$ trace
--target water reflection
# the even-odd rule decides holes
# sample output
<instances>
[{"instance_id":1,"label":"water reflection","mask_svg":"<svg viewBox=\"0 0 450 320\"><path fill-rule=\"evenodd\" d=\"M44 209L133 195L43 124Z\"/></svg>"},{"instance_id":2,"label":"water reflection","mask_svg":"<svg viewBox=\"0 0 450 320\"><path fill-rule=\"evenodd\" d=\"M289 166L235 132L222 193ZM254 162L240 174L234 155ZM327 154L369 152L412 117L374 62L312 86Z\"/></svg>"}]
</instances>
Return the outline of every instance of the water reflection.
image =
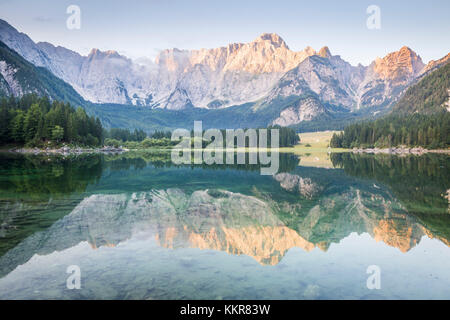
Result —
<instances>
[{"instance_id":1,"label":"water reflection","mask_svg":"<svg viewBox=\"0 0 450 320\"><path fill-rule=\"evenodd\" d=\"M26 269L50 277L43 269L55 255L63 255L57 260L73 263L75 251L80 261L102 259L88 266L91 282L97 272L106 272L107 261L127 248L126 259L144 259L139 253L142 248L133 247L133 243L143 243L152 250L152 258L161 270L166 270L170 262L164 258L170 248L180 260L181 268L173 271L179 276L193 264L211 260L198 252L221 252L230 257L249 257L260 266L282 266L286 255L295 247L310 255L305 258L305 264L314 266L315 250L326 254L334 243L351 249L345 242L360 234L359 245L366 243L365 234L402 254L409 252L427 238L436 238L448 248L450 244L448 205L445 192L449 187L447 158L442 156L396 158L353 155L349 154L331 155L335 169L296 166L302 160L292 155L285 155L283 171L271 177L259 176L259 169L253 166L232 167L184 166L172 166L166 154L148 154L137 156L96 156L79 159L60 159L56 163L33 159L8 159L1 162L2 177L1 184L2 252L0 258L0 287L7 290L0 297L12 297L12 293L26 297L32 297L25 287L26 278L21 272ZM114 274L119 276L130 262L121 256L115 259ZM102 298L102 289L98 288L81 296L71 296L68 298ZM144 298L131 288L127 296L105 296L111 298ZM316 292L313 284L305 282L301 292ZM47 296L59 298L64 288L60 288ZM222 267L211 262L209 269L214 270ZM37 281L34 286L45 287L45 281ZM329 253L330 263L340 263ZM167 293L152 298L175 297ZM279 297L292 298L292 293L287 292ZM361 248L353 248L353 254L361 254ZM105 249L101 252L104 257L90 253ZM16 291L11 288L13 280L17 284ZM185 252L190 252L190 258L185 257ZM336 294L329 297L345 298ZM243 294L247 299L255 296ZM448 272L442 275L450 279ZM161 289L162 284L153 284Z\"/></svg>"}]
</instances>

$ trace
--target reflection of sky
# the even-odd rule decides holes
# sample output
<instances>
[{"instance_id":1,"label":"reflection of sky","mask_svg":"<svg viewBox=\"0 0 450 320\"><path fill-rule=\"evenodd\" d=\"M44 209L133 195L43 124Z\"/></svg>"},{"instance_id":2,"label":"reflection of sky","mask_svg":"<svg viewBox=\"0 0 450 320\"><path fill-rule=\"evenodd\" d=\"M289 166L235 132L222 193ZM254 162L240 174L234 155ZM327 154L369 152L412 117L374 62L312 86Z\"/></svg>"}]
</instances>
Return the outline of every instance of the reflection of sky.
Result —
<instances>
[{"instance_id":1,"label":"reflection of sky","mask_svg":"<svg viewBox=\"0 0 450 320\"><path fill-rule=\"evenodd\" d=\"M43 256L36 256L0 280L0 298L134 298L138 299L153 298L209 299L224 298L250 299L357 298L446 298L450 298L450 252L446 245L437 240L424 237L416 247L405 253L374 240L368 234L358 235L353 233L338 244L332 244L326 253L317 248L309 252L296 248L291 249L279 264L272 266L263 266L250 257L229 255L224 252L189 248L171 250L160 247L152 236L137 236L112 248L102 247L94 251L86 241L71 248ZM70 265L79 265L81 269L82 290L69 291L64 287L67 279L66 268ZM378 265L381 269L381 290L367 290L366 285L367 276L366 271L369 265Z\"/></svg>"},{"instance_id":2,"label":"reflection of sky","mask_svg":"<svg viewBox=\"0 0 450 320\"><path fill-rule=\"evenodd\" d=\"M374 3L381 7L382 29L375 31L366 29L366 8L374 2L357 0L347 1L319 1L281 0L276 2L268 0L234 0L222 1L200 0L156 0L150 1L130 0L126 1L116 0L101 1L81 0L77 1L67 0L58 1L48 0L31 1L23 0L0 0L0 18L4 19L36 41L48 41L86 54L94 47L104 50L113 49L133 58L144 56L154 57L159 50L174 47L190 49L195 48L223 46L231 42L249 42L265 31L279 33L293 50L300 50L309 45L318 50L325 45L329 46L332 52L341 56L353 64L361 63L368 64L377 56L382 56L405 45L409 46L420 54L426 62L443 56L448 53L450 38L450 25L448 17L450 2L446 0L414 1L395 1L379 0ZM82 9L82 28L78 31L66 30L66 8L75 2Z\"/></svg>"}]
</instances>

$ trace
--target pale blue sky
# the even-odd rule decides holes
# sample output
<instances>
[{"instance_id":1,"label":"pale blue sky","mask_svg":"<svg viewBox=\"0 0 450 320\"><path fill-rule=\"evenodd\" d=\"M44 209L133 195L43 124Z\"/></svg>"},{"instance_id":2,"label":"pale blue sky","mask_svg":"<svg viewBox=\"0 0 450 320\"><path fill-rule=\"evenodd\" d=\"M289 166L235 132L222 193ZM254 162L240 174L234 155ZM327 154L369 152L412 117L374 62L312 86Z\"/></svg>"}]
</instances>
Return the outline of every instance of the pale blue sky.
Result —
<instances>
[{"instance_id":1,"label":"pale blue sky","mask_svg":"<svg viewBox=\"0 0 450 320\"><path fill-rule=\"evenodd\" d=\"M333 54L338 54L353 64L361 63L368 64L378 56L382 56L405 45L409 46L419 54L425 62L442 57L450 51L450 0L430 0L426 1L406 0L385 1L377 0L319 1L287 0L229 0L225 1L207 0L72 0L0 0L0 18L6 20L20 31L26 33L35 41L46 41L69 48L85 55L93 48L104 50L112 49L133 58L145 56L153 58L160 50L175 47L182 49L213 48L235 42L249 42L265 31L278 33L293 50L300 50L309 45L317 50L327 44ZM71 4L79 5L82 13L81 30L67 30L66 25L66 8ZM371 3L381 7L381 30L369 30L366 26L366 9Z\"/></svg>"}]
</instances>

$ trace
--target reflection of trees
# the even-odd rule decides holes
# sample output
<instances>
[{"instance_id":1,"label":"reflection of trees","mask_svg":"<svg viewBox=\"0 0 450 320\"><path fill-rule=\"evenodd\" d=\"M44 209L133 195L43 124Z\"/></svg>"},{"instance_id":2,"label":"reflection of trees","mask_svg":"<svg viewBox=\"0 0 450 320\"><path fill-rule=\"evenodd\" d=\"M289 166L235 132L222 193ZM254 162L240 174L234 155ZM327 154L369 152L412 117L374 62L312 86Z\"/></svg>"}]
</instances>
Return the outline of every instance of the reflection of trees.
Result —
<instances>
[{"instance_id":1,"label":"reflection of trees","mask_svg":"<svg viewBox=\"0 0 450 320\"><path fill-rule=\"evenodd\" d=\"M128 170L132 168L139 170L144 168L147 166L147 162L142 158L137 157L137 158L118 157L120 158L116 158L113 160L107 161L106 165L110 171L115 171Z\"/></svg>"},{"instance_id":2,"label":"reflection of trees","mask_svg":"<svg viewBox=\"0 0 450 320\"><path fill-rule=\"evenodd\" d=\"M432 211L437 213L446 211L448 204L447 200L442 196L449 187L450 176L450 172L447 168L448 157L437 155L411 156L401 157L385 155L363 155L348 153L332 154L331 159L334 166L342 167L347 174L358 177L372 179L385 184L392 188L398 198L405 202L405 205L410 208L419 207L427 207Z\"/></svg>"},{"instance_id":3,"label":"reflection of trees","mask_svg":"<svg viewBox=\"0 0 450 320\"><path fill-rule=\"evenodd\" d=\"M213 170L220 170L233 169L249 171L260 171L261 165L257 164L253 165L247 164L220 165L216 164L210 165L205 164L195 165L176 165L171 162L170 152L109 156L97 155L90 155L66 158L58 157L49 158L40 156L19 156L9 155L0 160L0 170L5 173L0 181L0 190L5 194L25 194L27 199L38 199L66 195L77 192L84 192L89 184L97 183L105 169L112 171L124 171L132 169L141 170L148 166L159 168L183 167L202 168ZM289 154L280 154L280 167L279 172L288 172L295 169L299 161L295 155Z\"/></svg>"},{"instance_id":4,"label":"reflection of trees","mask_svg":"<svg viewBox=\"0 0 450 320\"><path fill-rule=\"evenodd\" d=\"M416 156L364 155L348 153L332 154L331 159L334 166L343 168L346 174L358 177L374 180L390 187L396 196L411 214L419 218L426 227L430 228L445 238L450 240L450 215L448 215L448 201L445 197L450 181L450 171L448 167L448 156L435 154L429 155Z\"/></svg>"},{"instance_id":5,"label":"reflection of trees","mask_svg":"<svg viewBox=\"0 0 450 320\"><path fill-rule=\"evenodd\" d=\"M101 158L98 156L92 156L78 157L74 159L54 158L50 160L45 157L36 157L9 156L0 162L0 170L5 173L0 181L0 187L2 193L21 194L26 194L27 199L40 199L46 195L50 195L54 196L68 194L75 192L83 192L89 183L95 183L101 176L102 169Z\"/></svg>"},{"instance_id":6,"label":"reflection of trees","mask_svg":"<svg viewBox=\"0 0 450 320\"><path fill-rule=\"evenodd\" d=\"M144 152L130 153L112 156L106 156L109 168L116 170L130 169L132 167L139 169L144 168L147 164L157 168L185 167L198 168L203 168L213 170L223 170L232 169L248 171L260 171L261 167L265 167L265 165L258 164L249 164L249 153L245 153L245 164L237 164L237 154L234 155L234 164L213 164L209 165L204 163L200 164L176 165L171 161L171 151L151 152ZM299 159L296 155L287 153L279 153L279 168L278 172L289 172L294 170L299 164ZM224 163L226 160L226 156L224 152ZM195 157L192 153L192 159Z\"/></svg>"},{"instance_id":7,"label":"reflection of trees","mask_svg":"<svg viewBox=\"0 0 450 320\"><path fill-rule=\"evenodd\" d=\"M85 156L74 159L65 159L61 156L50 160L46 157L34 156L2 155L0 163L0 170L2 174L0 181L1 196L0 201L0 239L5 237L9 241L0 241L0 255L29 235L50 225L55 221L71 211L78 203L77 199L71 195L83 193L89 184L96 183L100 179L102 171L102 164L100 156Z\"/></svg>"}]
</instances>

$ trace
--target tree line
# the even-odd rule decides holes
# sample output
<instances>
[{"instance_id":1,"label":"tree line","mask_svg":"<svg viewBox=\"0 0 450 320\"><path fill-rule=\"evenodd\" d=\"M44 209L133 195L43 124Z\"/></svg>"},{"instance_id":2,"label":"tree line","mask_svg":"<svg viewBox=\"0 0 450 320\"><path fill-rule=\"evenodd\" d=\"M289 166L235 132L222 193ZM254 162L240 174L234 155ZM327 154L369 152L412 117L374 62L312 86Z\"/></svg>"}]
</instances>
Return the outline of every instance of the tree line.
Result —
<instances>
[{"instance_id":1,"label":"tree line","mask_svg":"<svg viewBox=\"0 0 450 320\"><path fill-rule=\"evenodd\" d=\"M141 129L136 129L132 131L128 129L116 128L112 128L109 130L105 130L104 135L105 139L112 139L124 142L133 141L142 142L147 136L146 132Z\"/></svg>"},{"instance_id":2,"label":"tree line","mask_svg":"<svg viewBox=\"0 0 450 320\"><path fill-rule=\"evenodd\" d=\"M300 137L293 128L287 127L282 127L278 125L273 126L269 126L266 128L259 128L255 129L257 144L260 145L260 130L267 130L267 139L266 143L267 147L271 147L271 130L275 129L279 130L279 147L292 147L300 142ZM220 129L223 141L223 145L226 146L227 144L227 129ZM250 140L249 136L245 136L245 147L249 147ZM203 147L206 147L212 141L203 140ZM234 145L237 145L238 140L236 136L234 140ZM191 130L191 137L194 137L194 130ZM205 135L206 130L203 130L202 137ZM243 129L244 133L246 133L248 129Z\"/></svg>"},{"instance_id":3,"label":"tree line","mask_svg":"<svg viewBox=\"0 0 450 320\"><path fill-rule=\"evenodd\" d=\"M110 129L104 133L105 138L104 143L105 145L117 147L122 146L133 149L142 149L156 147L170 147L178 144L180 140L172 141L172 131L161 131L157 130L147 135L141 130L130 131L129 129ZM279 129L279 147L290 147L299 143L300 139L297 133L291 128L276 126L267 128L267 146L270 147L271 139L271 133L270 129ZM223 145L226 146L227 142L227 136L225 128L220 130L222 135ZM212 142L211 140L202 139L202 147L204 148ZM191 129L191 146L194 147L194 131ZM244 138L246 147L249 147L249 137ZM259 129L255 129L256 137L259 141ZM206 130L202 130L202 138L205 134ZM237 138L235 138L235 145L237 141ZM244 129L245 132L248 129Z\"/></svg>"},{"instance_id":4,"label":"tree line","mask_svg":"<svg viewBox=\"0 0 450 320\"><path fill-rule=\"evenodd\" d=\"M105 139L104 144L108 146L113 146L115 147L124 146L131 149L142 149L156 147L168 147L176 145L179 141L171 141L172 131L166 131L156 130L149 134L147 134L144 130L140 129L135 129L132 131L128 129L123 129L113 128L109 130L105 130L104 135Z\"/></svg>"},{"instance_id":5,"label":"tree line","mask_svg":"<svg viewBox=\"0 0 450 320\"><path fill-rule=\"evenodd\" d=\"M446 148L450 147L450 113L446 112L439 112L431 115L417 114L406 115L394 114L374 121L358 123L350 125L345 128L343 133L338 134L334 134L330 142L330 146L336 148L352 148L356 147L369 148L377 147L382 148L398 146L417 147L422 147L431 149Z\"/></svg>"},{"instance_id":6,"label":"tree line","mask_svg":"<svg viewBox=\"0 0 450 320\"><path fill-rule=\"evenodd\" d=\"M59 101L51 101L46 97L40 97L35 94L28 94L19 98L13 97L5 98L4 96L0 101L0 144L14 144L39 147L44 146L44 142L62 143L61 142L80 145L93 146L100 145L103 141L103 128L100 119L87 115L84 109L80 107L76 109L69 104Z\"/></svg>"}]
</instances>

